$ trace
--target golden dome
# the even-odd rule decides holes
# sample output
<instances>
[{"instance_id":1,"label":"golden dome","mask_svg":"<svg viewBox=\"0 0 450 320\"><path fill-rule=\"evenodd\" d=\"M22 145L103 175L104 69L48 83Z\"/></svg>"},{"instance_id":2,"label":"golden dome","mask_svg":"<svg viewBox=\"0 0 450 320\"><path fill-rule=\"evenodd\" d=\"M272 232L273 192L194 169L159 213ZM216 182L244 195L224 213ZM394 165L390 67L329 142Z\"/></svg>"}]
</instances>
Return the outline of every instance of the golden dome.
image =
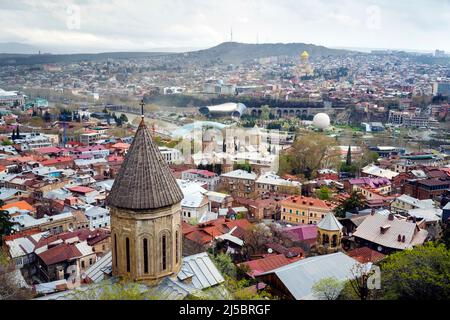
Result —
<instances>
[{"instance_id":1,"label":"golden dome","mask_svg":"<svg viewBox=\"0 0 450 320\"><path fill-rule=\"evenodd\" d=\"M309 55L307 51L304 51L301 55L300 57L303 59L309 58Z\"/></svg>"}]
</instances>

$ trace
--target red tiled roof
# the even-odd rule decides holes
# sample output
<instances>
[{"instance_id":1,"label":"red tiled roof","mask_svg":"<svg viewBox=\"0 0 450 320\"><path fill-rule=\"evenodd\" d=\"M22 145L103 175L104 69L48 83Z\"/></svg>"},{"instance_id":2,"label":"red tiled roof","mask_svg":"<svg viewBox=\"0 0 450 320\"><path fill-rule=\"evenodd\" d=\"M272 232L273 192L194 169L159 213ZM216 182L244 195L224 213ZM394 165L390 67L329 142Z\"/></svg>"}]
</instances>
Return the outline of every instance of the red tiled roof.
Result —
<instances>
[{"instance_id":1,"label":"red tiled roof","mask_svg":"<svg viewBox=\"0 0 450 320\"><path fill-rule=\"evenodd\" d=\"M93 230L87 229L81 229L71 232L67 232L55 235L52 235L48 237L40 239L35 248L39 248L48 244L54 242L58 240L65 240L73 238L78 237L79 241L87 241L89 245L94 244L110 236L110 230L100 229Z\"/></svg>"},{"instance_id":2,"label":"red tiled roof","mask_svg":"<svg viewBox=\"0 0 450 320\"><path fill-rule=\"evenodd\" d=\"M190 169L185 172L196 174L197 174L209 177L213 177L217 175L213 172L206 170L194 169Z\"/></svg>"},{"instance_id":3,"label":"red tiled roof","mask_svg":"<svg viewBox=\"0 0 450 320\"><path fill-rule=\"evenodd\" d=\"M50 166L55 165L61 163L68 163L73 162L73 158L71 157L57 157L59 158L55 158L43 161L40 163L44 166Z\"/></svg>"},{"instance_id":4,"label":"red tiled roof","mask_svg":"<svg viewBox=\"0 0 450 320\"><path fill-rule=\"evenodd\" d=\"M251 223L247 219L231 220L222 218L218 219L199 224L195 226L191 226L183 222L183 233L186 238L190 240L201 244L205 244L211 241L217 236L227 233L235 227L237 227L233 233L234 236L238 237L242 237L245 231L246 230L251 227Z\"/></svg>"},{"instance_id":5,"label":"red tiled roof","mask_svg":"<svg viewBox=\"0 0 450 320\"><path fill-rule=\"evenodd\" d=\"M117 143L111 146L111 148L120 149L128 149L130 148L130 144L124 143L118 142L120 143Z\"/></svg>"},{"instance_id":6,"label":"red tiled roof","mask_svg":"<svg viewBox=\"0 0 450 320\"><path fill-rule=\"evenodd\" d=\"M82 256L81 252L77 249L75 245L63 243L47 250L39 254L38 255L46 265L52 265L61 262L71 260L78 257Z\"/></svg>"},{"instance_id":7,"label":"red tiled roof","mask_svg":"<svg viewBox=\"0 0 450 320\"><path fill-rule=\"evenodd\" d=\"M88 187L80 186L74 186L76 187L72 187L68 188L69 191L78 193L82 193L84 194L92 192L97 190Z\"/></svg>"},{"instance_id":8,"label":"red tiled roof","mask_svg":"<svg viewBox=\"0 0 450 320\"><path fill-rule=\"evenodd\" d=\"M304 196L292 196L288 198L281 201L282 204L285 204L291 206L296 206L294 205L303 206L308 206L318 208L326 209L330 209L330 208L326 203L326 202L317 198L308 197Z\"/></svg>"},{"instance_id":9,"label":"red tiled roof","mask_svg":"<svg viewBox=\"0 0 450 320\"><path fill-rule=\"evenodd\" d=\"M381 253L369 248L370 247L360 247L362 248L357 248L349 251L348 250L347 255L355 259L359 262L361 263L365 263L370 262L375 263L381 260L385 257L385 255Z\"/></svg>"},{"instance_id":10,"label":"red tiled roof","mask_svg":"<svg viewBox=\"0 0 450 320\"><path fill-rule=\"evenodd\" d=\"M279 254L275 255L270 255L263 258L251 261L244 262L239 264L239 266L247 266L250 270L246 273L252 277L258 276L259 274L273 270L286 265L297 261L301 259L301 257L288 258L283 254Z\"/></svg>"},{"instance_id":11,"label":"red tiled roof","mask_svg":"<svg viewBox=\"0 0 450 320\"><path fill-rule=\"evenodd\" d=\"M41 154L47 154L54 153L58 153L62 151L63 150L59 148L54 146L50 146L52 147L46 147L35 149L35 151Z\"/></svg>"}]
</instances>

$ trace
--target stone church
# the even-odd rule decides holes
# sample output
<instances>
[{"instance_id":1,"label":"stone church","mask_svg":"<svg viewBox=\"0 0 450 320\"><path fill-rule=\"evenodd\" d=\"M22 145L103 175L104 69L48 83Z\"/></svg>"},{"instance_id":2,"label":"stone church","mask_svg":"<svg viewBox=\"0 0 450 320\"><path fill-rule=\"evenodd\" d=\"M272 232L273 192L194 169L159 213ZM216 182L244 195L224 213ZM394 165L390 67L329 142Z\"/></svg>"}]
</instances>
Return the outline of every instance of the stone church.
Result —
<instances>
[{"instance_id":1,"label":"stone church","mask_svg":"<svg viewBox=\"0 0 450 320\"><path fill-rule=\"evenodd\" d=\"M153 139L143 119L137 130L135 137L107 199L107 204L110 208L112 245L112 270L113 276L118 276L132 280L154 284L165 277L179 273L181 265L182 236L181 223L181 202L183 194Z\"/></svg>"},{"instance_id":2,"label":"stone church","mask_svg":"<svg viewBox=\"0 0 450 320\"><path fill-rule=\"evenodd\" d=\"M142 292L149 292L159 299L170 300L180 300L190 296L226 299L230 297L223 284L225 280L206 252L182 257L181 201L183 194L152 138L143 118L107 199L107 204L110 209L111 225L111 242L112 251L107 253L89 268L82 276L84 285L76 289L37 298L39 300L72 300L78 291L96 300L103 290L102 286L114 284L120 279L139 283L139 287Z\"/></svg>"}]
</instances>

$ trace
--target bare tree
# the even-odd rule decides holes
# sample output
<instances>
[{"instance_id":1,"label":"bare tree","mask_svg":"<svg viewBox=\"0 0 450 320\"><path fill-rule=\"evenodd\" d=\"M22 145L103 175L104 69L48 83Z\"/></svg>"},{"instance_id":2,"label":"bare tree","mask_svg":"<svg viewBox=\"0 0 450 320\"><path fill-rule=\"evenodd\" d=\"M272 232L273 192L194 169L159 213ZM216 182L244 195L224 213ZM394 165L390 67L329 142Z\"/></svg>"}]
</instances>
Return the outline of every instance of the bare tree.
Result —
<instances>
[{"instance_id":1,"label":"bare tree","mask_svg":"<svg viewBox=\"0 0 450 320\"><path fill-rule=\"evenodd\" d=\"M365 264L357 263L351 268L352 279L349 280L349 284L358 298L361 300L367 300L371 298L371 294L372 292L370 284L371 282L372 276L374 276L376 271L371 268L371 264Z\"/></svg>"}]
</instances>

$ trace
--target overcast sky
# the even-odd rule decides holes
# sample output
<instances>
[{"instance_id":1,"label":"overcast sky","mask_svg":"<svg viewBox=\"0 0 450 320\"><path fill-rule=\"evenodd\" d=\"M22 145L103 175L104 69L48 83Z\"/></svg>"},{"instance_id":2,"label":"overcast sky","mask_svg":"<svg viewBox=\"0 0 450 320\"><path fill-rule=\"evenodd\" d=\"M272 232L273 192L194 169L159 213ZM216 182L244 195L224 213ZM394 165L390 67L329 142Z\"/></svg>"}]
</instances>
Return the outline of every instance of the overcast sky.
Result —
<instances>
[{"instance_id":1,"label":"overcast sky","mask_svg":"<svg viewBox=\"0 0 450 320\"><path fill-rule=\"evenodd\" d=\"M232 27L234 41L251 43L300 42L336 47L384 48L426 50L442 49L450 52L450 0L254 0L44 0L0 0L0 42L20 42L35 45L42 48L50 48L55 52L144 51L160 48L206 48L231 39L230 31Z\"/></svg>"}]
</instances>

